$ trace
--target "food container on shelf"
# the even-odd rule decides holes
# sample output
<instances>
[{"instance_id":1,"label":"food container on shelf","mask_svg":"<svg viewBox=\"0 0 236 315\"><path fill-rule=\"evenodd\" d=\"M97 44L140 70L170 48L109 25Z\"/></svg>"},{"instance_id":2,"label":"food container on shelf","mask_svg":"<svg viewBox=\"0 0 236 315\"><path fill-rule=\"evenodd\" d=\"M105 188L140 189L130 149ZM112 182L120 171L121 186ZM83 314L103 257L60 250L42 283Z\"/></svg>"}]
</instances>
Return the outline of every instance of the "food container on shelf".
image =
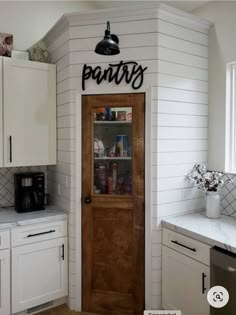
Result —
<instances>
[{"instance_id":1,"label":"food container on shelf","mask_svg":"<svg viewBox=\"0 0 236 315\"><path fill-rule=\"evenodd\" d=\"M128 155L128 136L126 135L117 135L116 138L116 153L118 157L127 157Z\"/></svg>"}]
</instances>

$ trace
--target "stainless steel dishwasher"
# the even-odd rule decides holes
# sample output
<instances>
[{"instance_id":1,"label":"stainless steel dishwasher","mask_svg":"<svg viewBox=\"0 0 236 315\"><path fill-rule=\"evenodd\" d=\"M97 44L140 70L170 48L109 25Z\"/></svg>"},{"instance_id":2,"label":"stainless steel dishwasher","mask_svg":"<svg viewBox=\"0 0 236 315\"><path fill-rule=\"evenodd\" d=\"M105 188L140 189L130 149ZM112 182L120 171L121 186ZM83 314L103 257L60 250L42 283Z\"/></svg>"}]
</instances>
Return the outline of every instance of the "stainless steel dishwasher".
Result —
<instances>
[{"instance_id":1,"label":"stainless steel dishwasher","mask_svg":"<svg viewBox=\"0 0 236 315\"><path fill-rule=\"evenodd\" d=\"M211 287L216 286L222 286L228 290L229 294L229 301L227 305L222 308L215 308L211 307L210 314L213 315L236 315L236 254L220 248L215 247L210 249L210 281Z\"/></svg>"}]
</instances>

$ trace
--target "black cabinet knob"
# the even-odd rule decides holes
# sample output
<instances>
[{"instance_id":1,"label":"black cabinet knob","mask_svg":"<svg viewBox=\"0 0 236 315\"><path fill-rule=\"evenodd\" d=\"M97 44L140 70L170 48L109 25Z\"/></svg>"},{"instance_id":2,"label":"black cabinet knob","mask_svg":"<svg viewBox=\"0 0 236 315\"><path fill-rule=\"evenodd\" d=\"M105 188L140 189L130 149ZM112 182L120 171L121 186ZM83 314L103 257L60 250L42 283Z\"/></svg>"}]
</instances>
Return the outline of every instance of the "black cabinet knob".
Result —
<instances>
[{"instance_id":1,"label":"black cabinet knob","mask_svg":"<svg viewBox=\"0 0 236 315\"><path fill-rule=\"evenodd\" d=\"M85 205L86 204L90 204L92 200L93 199L89 196L86 196L84 200Z\"/></svg>"}]
</instances>

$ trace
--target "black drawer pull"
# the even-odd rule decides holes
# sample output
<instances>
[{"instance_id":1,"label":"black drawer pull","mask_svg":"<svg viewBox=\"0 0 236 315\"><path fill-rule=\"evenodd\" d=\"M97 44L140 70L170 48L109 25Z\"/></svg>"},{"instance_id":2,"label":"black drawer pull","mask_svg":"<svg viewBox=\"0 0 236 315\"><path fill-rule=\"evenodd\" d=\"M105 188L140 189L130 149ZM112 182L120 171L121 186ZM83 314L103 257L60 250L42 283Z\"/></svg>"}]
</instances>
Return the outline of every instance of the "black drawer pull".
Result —
<instances>
[{"instance_id":1,"label":"black drawer pull","mask_svg":"<svg viewBox=\"0 0 236 315\"><path fill-rule=\"evenodd\" d=\"M62 256L61 257L63 261L64 259L64 243L62 246Z\"/></svg>"},{"instance_id":2,"label":"black drawer pull","mask_svg":"<svg viewBox=\"0 0 236 315\"><path fill-rule=\"evenodd\" d=\"M194 252L196 252L196 249L194 248L192 248L182 244L177 241L175 241L171 240L171 242L175 244L190 250Z\"/></svg>"},{"instance_id":3,"label":"black drawer pull","mask_svg":"<svg viewBox=\"0 0 236 315\"><path fill-rule=\"evenodd\" d=\"M50 230L48 231L39 233L31 234L27 235L27 238L37 236L51 233L56 232L56 230Z\"/></svg>"},{"instance_id":4,"label":"black drawer pull","mask_svg":"<svg viewBox=\"0 0 236 315\"><path fill-rule=\"evenodd\" d=\"M207 289L205 287L205 280L206 276L203 272L202 274L202 294L204 294Z\"/></svg>"},{"instance_id":5,"label":"black drawer pull","mask_svg":"<svg viewBox=\"0 0 236 315\"><path fill-rule=\"evenodd\" d=\"M10 153L10 158L9 159L11 164L12 162L12 136L9 137Z\"/></svg>"}]
</instances>

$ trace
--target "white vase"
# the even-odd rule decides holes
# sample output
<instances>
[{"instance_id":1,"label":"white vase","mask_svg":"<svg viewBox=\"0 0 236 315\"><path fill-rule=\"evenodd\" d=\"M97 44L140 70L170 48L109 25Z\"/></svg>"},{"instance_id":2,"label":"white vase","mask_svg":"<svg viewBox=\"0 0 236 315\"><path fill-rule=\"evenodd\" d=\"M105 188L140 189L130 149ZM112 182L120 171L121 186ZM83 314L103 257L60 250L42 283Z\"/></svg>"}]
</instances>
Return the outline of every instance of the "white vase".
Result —
<instances>
[{"instance_id":1,"label":"white vase","mask_svg":"<svg viewBox=\"0 0 236 315\"><path fill-rule=\"evenodd\" d=\"M207 191L206 194L206 216L210 218L216 219L220 218L220 196L219 192L209 191Z\"/></svg>"}]
</instances>

